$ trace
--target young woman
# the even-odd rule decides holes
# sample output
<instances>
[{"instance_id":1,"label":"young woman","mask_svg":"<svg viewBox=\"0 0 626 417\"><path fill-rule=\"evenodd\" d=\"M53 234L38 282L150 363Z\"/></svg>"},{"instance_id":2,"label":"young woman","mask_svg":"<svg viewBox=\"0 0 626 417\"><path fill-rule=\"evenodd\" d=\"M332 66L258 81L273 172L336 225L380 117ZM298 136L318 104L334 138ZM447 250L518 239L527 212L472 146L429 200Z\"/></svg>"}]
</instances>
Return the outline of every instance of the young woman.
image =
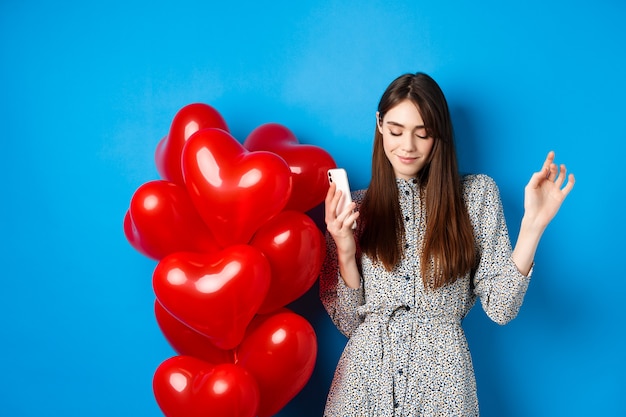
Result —
<instances>
[{"instance_id":1,"label":"young woman","mask_svg":"<svg viewBox=\"0 0 626 417\"><path fill-rule=\"evenodd\" d=\"M479 297L488 317L503 325L517 315L530 280L535 252L541 236L574 185L573 174L566 178L565 166L556 167L553 151L549 153L540 171L533 174L525 190L524 213L516 246L512 250L497 186L492 179L484 175L459 176L450 115L444 94L433 79L422 73L402 75L391 83L381 98L376 115L371 181L368 189L353 192L353 204L337 215L336 210L342 196L333 183L330 187L325 202L328 252L320 279L320 296L332 320L349 340L341 357L330 390L324 415L328 417L401 416L477 416L479 412L473 368L461 322ZM356 220L357 230L351 229Z\"/></svg>"}]
</instances>

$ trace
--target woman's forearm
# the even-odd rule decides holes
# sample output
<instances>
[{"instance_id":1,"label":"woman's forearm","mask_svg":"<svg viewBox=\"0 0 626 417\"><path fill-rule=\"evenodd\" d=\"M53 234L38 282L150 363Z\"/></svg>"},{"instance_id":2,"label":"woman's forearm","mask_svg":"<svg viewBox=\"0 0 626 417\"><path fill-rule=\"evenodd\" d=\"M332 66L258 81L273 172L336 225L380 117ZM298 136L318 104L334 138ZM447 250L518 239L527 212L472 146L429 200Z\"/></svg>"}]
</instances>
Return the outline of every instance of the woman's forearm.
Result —
<instances>
[{"instance_id":1,"label":"woman's forearm","mask_svg":"<svg viewBox=\"0 0 626 417\"><path fill-rule=\"evenodd\" d=\"M534 225L528 219L524 218L521 224L520 230L516 244L512 254L512 258L518 269L524 276L528 275L533 264L536 251L540 240L546 226L538 226Z\"/></svg>"},{"instance_id":2,"label":"woman's forearm","mask_svg":"<svg viewBox=\"0 0 626 417\"><path fill-rule=\"evenodd\" d=\"M338 258L339 272L345 283L349 288L355 289L360 287L360 282L361 280L357 265L355 255L349 255L343 256L339 253Z\"/></svg>"}]
</instances>

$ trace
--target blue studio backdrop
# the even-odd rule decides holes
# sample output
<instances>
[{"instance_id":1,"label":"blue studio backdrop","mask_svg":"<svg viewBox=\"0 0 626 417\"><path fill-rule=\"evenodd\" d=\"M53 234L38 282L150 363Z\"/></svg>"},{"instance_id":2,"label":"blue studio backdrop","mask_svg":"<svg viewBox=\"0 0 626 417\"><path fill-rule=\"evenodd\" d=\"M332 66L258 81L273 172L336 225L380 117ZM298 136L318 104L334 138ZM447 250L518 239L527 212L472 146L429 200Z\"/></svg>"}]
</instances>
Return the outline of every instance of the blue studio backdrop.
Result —
<instances>
[{"instance_id":1,"label":"blue studio backdrop","mask_svg":"<svg viewBox=\"0 0 626 417\"><path fill-rule=\"evenodd\" d=\"M551 149L577 178L576 186L540 242L533 279L519 316L505 327L490 322L478 304L464 322L475 366L482 416L625 416L626 334L622 318L624 296L622 179L626 85L626 3L620 0L574 1L328 1L115 1L103 2L4 0L0 3L0 171L2 182L0 197L0 416L160 416L152 391L152 375L159 364L174 354L155 322L151 278L156 262L137 253L125 239L121 222L136 188L157 177L154 151L180 107L196 102L211 104L224 116L234 136L242 141L256 126L273 121L290 128L302 143L324 147L348 173L354 189L368 186L375 110L382 91L392 79L404 72L426 71L439 82L447 96L454 120L461 171L487 173L498 182L513 242L523 213L523 187ZM346 341L329 320L313 289L290 307L311 321L320 344L315 370L308 384L278 416L320 416L337 361Z\"/></svg>"}]
</instances>

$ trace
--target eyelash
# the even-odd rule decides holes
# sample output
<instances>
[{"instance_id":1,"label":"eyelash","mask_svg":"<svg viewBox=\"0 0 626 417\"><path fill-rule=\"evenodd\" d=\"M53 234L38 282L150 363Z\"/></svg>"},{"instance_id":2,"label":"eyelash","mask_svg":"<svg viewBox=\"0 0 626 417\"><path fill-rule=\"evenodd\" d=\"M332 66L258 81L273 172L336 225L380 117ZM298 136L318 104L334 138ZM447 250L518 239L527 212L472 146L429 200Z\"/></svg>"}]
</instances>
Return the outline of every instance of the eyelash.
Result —
<instances>
[{"instance_id":1,"label":"eyelash","mask_svg":"<svg viewBox=\"0 0 626 417\"><path fill-rule=\"evenodd\" d=\"M395 133L392 131L390 131L390 134L395 137L398 137L402 135L402 133ZM429 136L421 136L416 134L417 137L421 139L428 139Z\"/></svg>"}]
</instances>

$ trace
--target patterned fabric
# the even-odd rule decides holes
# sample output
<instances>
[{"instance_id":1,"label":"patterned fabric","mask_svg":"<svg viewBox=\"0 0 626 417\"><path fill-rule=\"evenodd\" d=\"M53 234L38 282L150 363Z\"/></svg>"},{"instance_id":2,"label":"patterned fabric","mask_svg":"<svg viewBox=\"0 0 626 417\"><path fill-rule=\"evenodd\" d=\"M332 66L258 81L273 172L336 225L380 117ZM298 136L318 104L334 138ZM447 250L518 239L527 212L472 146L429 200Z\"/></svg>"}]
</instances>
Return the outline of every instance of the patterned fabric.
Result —
<instances>
[{"instance_id":1,"label":"patterned fabric","mask_svg":"<svg viewBox=\"0 0 626 417\"><path fill-rule=\"evenodd\" d=\"M320 278L320 297L329 315L340 331L349 338L338 364L328 397L324 417L451 416L478 416L479 412L473 367L465 335L460 324L479 297L487 316L499 324L505 324L516 316L522 303L531 275L522 276L511 259L512 250L498 189L493 179L484 175L470 175L463 178L463 193L473 228L479 261L475 270L451 284L434 290L424 288L421 278L419 249L425 230L424 211L421 203L419 187L415 182L398 179L400 204L405 223L405 258L390 272L367 257L359 255L362 268L361 288L355 289L347 288L338 272L336 247L331 236L327 234L327 255ZM361 190L352 194L358 208L366 191Z\"/></svg>"}]
</instances>

